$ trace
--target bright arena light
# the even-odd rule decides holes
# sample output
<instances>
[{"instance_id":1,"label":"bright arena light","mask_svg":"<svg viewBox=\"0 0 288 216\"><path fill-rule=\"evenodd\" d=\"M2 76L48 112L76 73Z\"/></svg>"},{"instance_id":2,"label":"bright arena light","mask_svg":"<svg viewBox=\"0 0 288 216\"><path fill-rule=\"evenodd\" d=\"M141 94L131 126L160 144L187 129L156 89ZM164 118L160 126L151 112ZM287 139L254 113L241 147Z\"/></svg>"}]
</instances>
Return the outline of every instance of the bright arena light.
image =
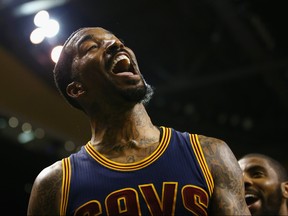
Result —
<instances>
[{"instance_id":1,"label":"bright arena light","mask_svg":"<svg viewBox=\"0 0 288 216\"><path fill-rule=\"evenodd\" d=\"M42 27L46 25L46 24L49 20L49 13L47 11L43 10L41 11L40 11L35 15L34 20L34 24L39 27Z\"/></svg>"},{"instance_id":2,"label":"bright arena light","mask_svg":"<svg viewBox=\"0 0 288 216\"><path fill-rule=\"evenodd\" d=\"M59 31L59 24L56 20L52 19L51 19L45 24L46 25L42 27L44 31L45 36L49 38L54 37Z\"/></svg>"},{"instance_id":3,"label":"bright arena light","mask_svg":"<svg viewBox=\"0 0 288 216\"><path fill-rule=\"evenodd\" d=\"M42 42L44 40L45 36L44 32L42 28L37 28L31 32L30 37L30 41L34 44L38 44Z\"/></svg>"},{"instance_id":4,"label":"bright arena light","mask_svg":"<svg viewBox=\"0 0 288 216\"><path fill-rule=\"evenodd\" d=\"M55 47L54 47L52 51L51 52L51 58L54 63L58 63L57 62L60 56L60 54L63 48L64 47L60 45Z\"/></svg>"},{"instance_id":5,"label":"bright arena light","mask_svg":"<svg viewBox=\"0 0 288 216\"><path fill-rule=\"evenodd\" d=\"M49 18L50 16L48 12L44 10L41 10L35 15L34 19L34 23L38 28L35 29L30 35L30 39L33 44L38 44L42 42L45 38L45 37L50 38L55 36L58 34L60 27L58 21Z\"/></svg>"}]
</instances>

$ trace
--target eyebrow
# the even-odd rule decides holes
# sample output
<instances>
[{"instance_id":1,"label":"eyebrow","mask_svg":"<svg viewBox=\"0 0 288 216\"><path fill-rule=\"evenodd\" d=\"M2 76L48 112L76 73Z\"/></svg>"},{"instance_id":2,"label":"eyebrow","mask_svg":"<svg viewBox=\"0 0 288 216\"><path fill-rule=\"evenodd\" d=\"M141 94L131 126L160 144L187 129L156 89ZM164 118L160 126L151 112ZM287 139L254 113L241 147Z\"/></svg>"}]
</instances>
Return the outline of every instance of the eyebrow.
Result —
<instances>
[{"instance_id":1,"label":"eyebrow","mask_svg":"<svg viewBox=\"0 0 288 216\"><path fill-rule=\"evenodd\" d=\"M253 165L251 166L246 170L251 171L252 171L252 172L256 170L260 170L266 173L267 171L268 170L264 167L260 165Z\"/></svg>"},{"instance_id":2,"label":"eyebrow","mask_svg":"<svg viewBox=\"0 0 288 216\"><path fill-rule=\"evenodd\" d=\"M91 34L89 34L84 36L78 41L77 46L78 50L81 45L83 43L88 40L92 40L93 39L93 35Z\"/></svg>"}]
</instances>

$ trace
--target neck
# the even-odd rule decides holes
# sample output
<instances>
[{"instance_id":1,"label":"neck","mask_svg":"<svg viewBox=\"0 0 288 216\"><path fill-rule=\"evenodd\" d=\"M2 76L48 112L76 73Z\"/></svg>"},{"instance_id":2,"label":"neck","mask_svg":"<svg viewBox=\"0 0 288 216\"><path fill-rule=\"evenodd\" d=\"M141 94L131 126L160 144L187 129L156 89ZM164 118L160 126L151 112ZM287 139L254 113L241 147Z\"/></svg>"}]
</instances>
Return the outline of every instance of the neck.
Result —
<instances>
[{"instance_id":1,"label":"neck","mask_svg":"<svg viewBox=\"0 0 288 216\"><path fill-rule=\"evenodd\" d=\"M279 215L288 215L287 203L287 199L286 198L284 199L283 197L282 201L279 211Z\"/></svg>"},{"instance_id":2,"label":"neck","mask_svg":"<svg viewBox=\"0 0 288 216\"><path fill-rule=\"evenodd\" d=\"M149 116L147 113L143 104L137 104L130 109L122 110L124 111L119 110L109 111L108 115L94 116L91 120L91 126L92 134L91 143L97 151L103 154L110 154L115 151L120 152L128 151L132 149L145 149L149 147L158 145L159 141L160 135L158 128L153 125Z\"/></svg>"}]
</instances>

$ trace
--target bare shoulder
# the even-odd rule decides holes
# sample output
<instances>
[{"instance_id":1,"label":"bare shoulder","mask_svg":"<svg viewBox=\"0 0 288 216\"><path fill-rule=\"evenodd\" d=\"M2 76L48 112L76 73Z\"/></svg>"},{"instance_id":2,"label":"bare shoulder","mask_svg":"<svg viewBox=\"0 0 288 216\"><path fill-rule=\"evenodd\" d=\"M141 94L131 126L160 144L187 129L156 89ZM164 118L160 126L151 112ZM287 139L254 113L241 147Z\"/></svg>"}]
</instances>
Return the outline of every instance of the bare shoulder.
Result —
<instances>
[{"instance_id":1,"label":"bare shoulder","mask_svg":"<svg viewBox=\"0 0 288 216\"><path fill-rule=\"evenodd\" d=\"M214 181L214 188L213 197L211 205L211 208L214 214L227 215L250 215L249 211L246 204L244 194L244 184L242 172L239 165L237 160L234 154L226 142L218 138L210 137L199 135L199 141L202 147L205 157L206 161L208 165Z\"/></svg>"},{"instance_id":2,"label":"bare shoulder","mask_svg":"<svg viewBox=\"0 0 288 216\"><path fill-rule=\"evenodd\" d=\"M226 166L227 162L232 161L233 163L229 165L235 164L234 163L236 162L238 168L238 163L233 153L230 148L225 141L222 140L217 138L205 136L203 135L199 135L199 141L201 145L205 155L208 165L212 167L216 165L220 165L223 161Z\"/></svg>"},{"instance_id":3,"label":"bare shoulder","mask_svg":"<svg viewBox=\"0 0 288 216\"><path fill-rule=\"evenodd\" d=\"M204 135L199 135L199 141L202 147L206 160L214 179L214 181L219 179L221 180L225 176L221 175L224 173L229 175L231 172L231 175L238 175L242 176L242 172L238 164L238 162L230 148L227 144L227 143L220 139L212 137L202 136Z\"/></svg>"},{"instance_id":4,"label":"bare shoulder","mask_svg":"<svg viewBox=\"0 0 288 216\"><path fill-rule=\"evenodd\" d=\"M58 161L53 164L45 168L39 173L34 182L31 193L28 206L28 210L27 215L58 215L60 207L61 190L62 182L62 165L61 161Z\"/></svg>"}]
</instances>

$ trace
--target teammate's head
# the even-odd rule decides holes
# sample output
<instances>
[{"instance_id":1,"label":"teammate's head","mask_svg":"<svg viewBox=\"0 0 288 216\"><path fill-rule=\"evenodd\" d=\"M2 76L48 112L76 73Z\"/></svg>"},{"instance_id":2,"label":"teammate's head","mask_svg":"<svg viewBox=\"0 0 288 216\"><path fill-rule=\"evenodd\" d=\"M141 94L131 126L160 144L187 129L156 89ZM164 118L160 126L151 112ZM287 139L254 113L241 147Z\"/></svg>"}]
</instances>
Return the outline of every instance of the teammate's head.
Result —
<instances>
[{"instance_id":1,"label":"teammate's head","mask_svg":"<svg viewBox=\"0 0 288 216\"><path fill-rule=\"evenodd\" d=\"M288 185L288 178L286 169L279 162L272 158L266 155L260 154L248 154L243 157L238 161L241 168L243 172L244 177L245 189L245 196L248 207L252 215L278 215L282 213L287 213Z\"/></svg>"}]
</instances>

